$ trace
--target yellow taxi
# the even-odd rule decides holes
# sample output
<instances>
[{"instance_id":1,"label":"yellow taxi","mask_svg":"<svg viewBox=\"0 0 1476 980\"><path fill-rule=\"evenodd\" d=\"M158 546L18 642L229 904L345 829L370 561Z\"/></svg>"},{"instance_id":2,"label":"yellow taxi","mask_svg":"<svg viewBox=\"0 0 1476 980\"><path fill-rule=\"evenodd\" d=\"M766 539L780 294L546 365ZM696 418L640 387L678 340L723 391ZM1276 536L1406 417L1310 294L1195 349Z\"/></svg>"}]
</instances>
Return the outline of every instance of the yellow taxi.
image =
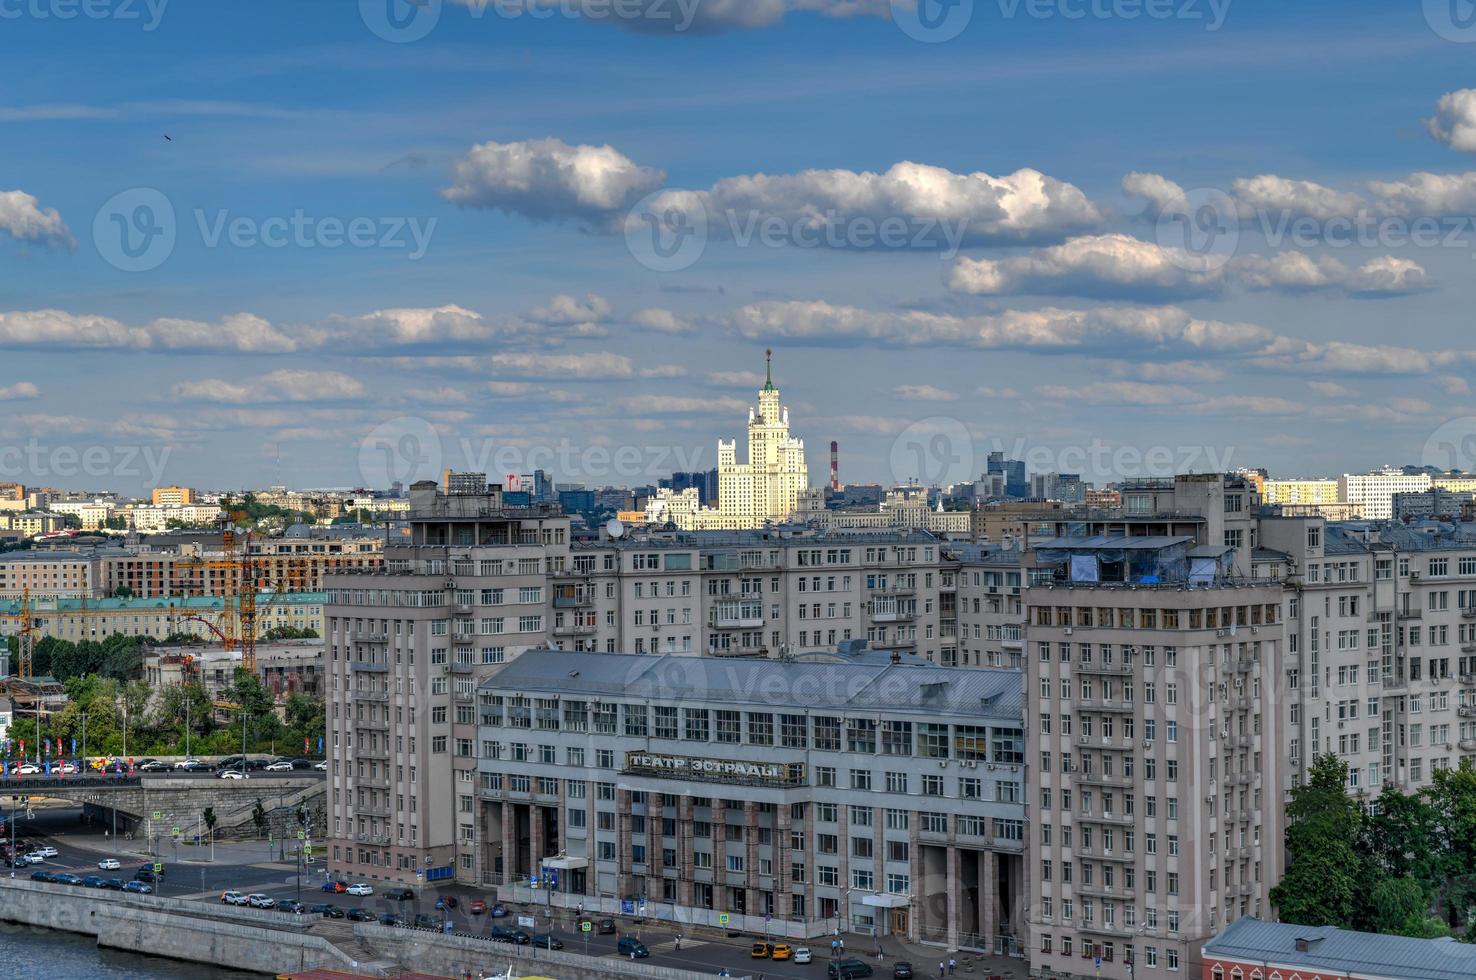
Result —
<instances>
[{"instance_id":1,"label":"yellow taxi","mask_svg":"<svg viewBox=\"0 0 1476 980\"><path fill-rule=\"evenodd\" d=\"M771 947L771 958L774 960L790 960L792 956L792 949L788 944L776 944Z\"/></svg>"},{"instance_id":2,"label":"yellow taxi","mask_svg":"<svg viewBox=\"0 0 1476 980\"><path fill-rule=\"evenodd\" d=\"M754 942L751 948L751 958L756 959L766 959L770 957L772 950L771 944L765 942Z\"/></svg>"}]
</instances>

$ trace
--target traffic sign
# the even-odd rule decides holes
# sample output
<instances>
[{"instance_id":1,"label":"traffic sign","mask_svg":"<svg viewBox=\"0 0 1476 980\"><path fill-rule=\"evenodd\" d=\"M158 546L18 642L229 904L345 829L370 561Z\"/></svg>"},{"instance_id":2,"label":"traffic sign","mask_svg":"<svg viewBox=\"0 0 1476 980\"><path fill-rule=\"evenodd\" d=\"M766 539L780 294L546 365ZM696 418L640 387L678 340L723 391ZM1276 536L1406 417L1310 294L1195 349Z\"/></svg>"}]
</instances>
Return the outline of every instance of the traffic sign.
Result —
<instances>
[{"instance_id":1,"label":"traffic sign","mask_svg":"<svg viewBox=\"0 0 1476 980\"><path fill-rule=\"evenodd\" d=\"M154 862L153 866L153 870L156 874L163 871L163 867L162 862Z\"/></svg>"},{"instance_id":2,"label":"traffic sign","mask_svg":"<svg viewBox=\"0 0 1476 980\"><path fill-rule=\"evenodd\" d=\"M163 816L161 811L153 811L152 815L152 819L156 821L161 821Z\"/></svg>"},{"instance_id":3,"label":"traffic sign","mask_svg":"<svg viewBox=\"0 0 1476 980\"><path fill-rule=\"evenodd\" d=\"M580 923L581 932L588 933L592 931L593 925L591 921L584 921Z\"/></svg>"},{"instance_id":4,"label":"traffic sign","mask_svg":"<svg viewBox=\"0 0 1476 980\"><path fill-rule=\"evenodd\" d=\"M730 914L723 912L718 916L720 924L725 926L729 924L730 920Z\"/></svg>"}]
</instances>

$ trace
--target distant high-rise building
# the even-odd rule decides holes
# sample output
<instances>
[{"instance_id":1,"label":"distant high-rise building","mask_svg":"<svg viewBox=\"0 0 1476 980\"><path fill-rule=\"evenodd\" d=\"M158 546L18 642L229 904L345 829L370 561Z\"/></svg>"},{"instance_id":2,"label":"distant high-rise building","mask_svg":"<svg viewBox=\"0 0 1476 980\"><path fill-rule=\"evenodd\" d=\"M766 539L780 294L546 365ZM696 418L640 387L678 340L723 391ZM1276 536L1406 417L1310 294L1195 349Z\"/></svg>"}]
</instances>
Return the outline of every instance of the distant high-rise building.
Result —
<instances>
[{"instance_id":1,"label":"distant high-rise building","mask_svg":"<svg viewBox=\"0 0 1476 980\"><path fill-rule=\"evenodd\" d=\"M717 506L717 470L708 471L676 472L669 478L665 478L659 481L659 488L670 489L676 494L690 488L697 490L701 506L708 507Z\"/></svg>"},{"instance_id":2,"label":"distant high-rise building","mask_svg":"<svg viewBox=\"0 0 1476 980\"><path fill-rule=\"evenodd\" d=\"M1029 493L1029 487L1027 483L1025 461L1006 459L1002 451L989 452L987 459L986 475L1003 475L1005 495L1012 498L1025 498Z\"/></svg>"},{"instance_id":3,"label":"distant high-rise building","mask_svg":"<svg viewBox=\"0 0 1476 980\"><path fill-rule=\"evenodd\" d=\"M195 492L192 488L173 486L156 488L152 492L152 502L154 506L185 506L192 505L195 501Z\"/></svg>"},{"instance_id":4,"label":"distant high-rise building","mask_svg":"<svg viewBox=\"0 0 1476 980\"><path fill-rule=\"evenodd\" d=\"M474 495L486 493L487 488L487 481L485 473L463 472L456 472L448 469L443 472L443 492L447 495Z\"/></svg>"}]
</instances>

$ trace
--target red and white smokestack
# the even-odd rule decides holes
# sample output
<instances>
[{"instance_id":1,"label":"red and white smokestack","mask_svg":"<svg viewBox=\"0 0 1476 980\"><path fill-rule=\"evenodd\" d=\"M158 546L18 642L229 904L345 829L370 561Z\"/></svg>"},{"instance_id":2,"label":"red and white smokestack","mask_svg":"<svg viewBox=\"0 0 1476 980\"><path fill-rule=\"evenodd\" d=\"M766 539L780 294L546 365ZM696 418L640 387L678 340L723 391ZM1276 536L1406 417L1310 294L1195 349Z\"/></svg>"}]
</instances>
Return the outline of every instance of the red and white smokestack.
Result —
<instances>
[{"instance_id":1,"label":"red and white smokestack","mask_svg":"<svg viewBox=\"0 0 1476 980\"><path fill-rule=\"evenodd\" d=\"M832 491L838 492L840 488L838 476L838 441L832 441L830 445L830 482Z\"/></svg>"}]
</instances>

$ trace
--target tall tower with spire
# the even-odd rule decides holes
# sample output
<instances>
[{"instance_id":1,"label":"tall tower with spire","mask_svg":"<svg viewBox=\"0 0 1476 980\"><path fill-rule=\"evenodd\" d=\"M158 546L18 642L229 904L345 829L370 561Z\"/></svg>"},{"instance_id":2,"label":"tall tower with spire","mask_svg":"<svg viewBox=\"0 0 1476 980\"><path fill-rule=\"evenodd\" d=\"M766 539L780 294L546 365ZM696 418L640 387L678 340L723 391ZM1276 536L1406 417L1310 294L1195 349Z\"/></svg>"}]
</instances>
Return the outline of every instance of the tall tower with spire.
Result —
<instances>
[{"instance_id":1,"label":"tall tower with spire","mask_svg":"<svg viewBox=\"0 0 1476 980\"><path fill-rule=\"evenodd\" d=\"M738 463L736 440L719 440L719 496L717 512L703 516L701 523L705 527L732 529L758 528L767 523L785 521L796 511L800 494L809 486L803 440L790 436L788 414L772 376L772 349L766 351L766 379L758 394L758 407L750 409L747 431L748 455L746 462Z\"/></svg>"}]
</instances>

